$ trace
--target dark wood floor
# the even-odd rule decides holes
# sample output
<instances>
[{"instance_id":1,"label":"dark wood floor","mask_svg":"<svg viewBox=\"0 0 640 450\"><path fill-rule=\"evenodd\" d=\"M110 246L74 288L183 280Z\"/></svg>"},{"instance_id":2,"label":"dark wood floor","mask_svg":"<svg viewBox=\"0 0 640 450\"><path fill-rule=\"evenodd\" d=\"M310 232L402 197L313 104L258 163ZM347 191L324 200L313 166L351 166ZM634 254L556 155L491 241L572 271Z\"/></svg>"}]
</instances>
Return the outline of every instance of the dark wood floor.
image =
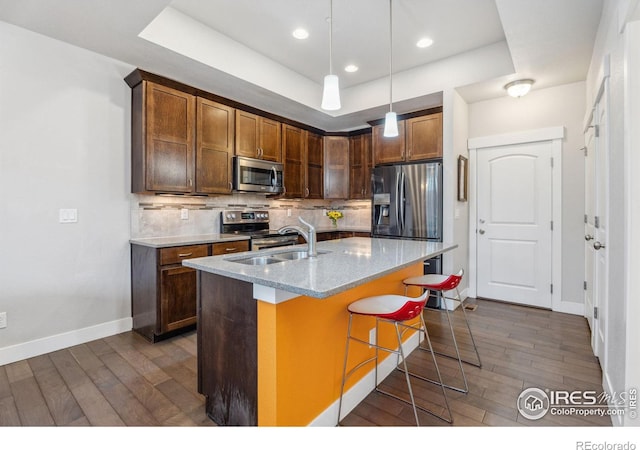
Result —
<instances>
[{"instance_id":1,"label":"dark wood floor","mask_svg":"<svg viewBox=\"0 0 640 450\"><path fill-rule=\"evenodd\" d=\"M192 332L152 345L134 333L129 332L0 367L0 426L34 425L153 426L214 426L204 413L204 399L196 389L196 334ZM465 364L470 390L466 395L448 391L456 426L508 426L543 425L593 426L612 425L609 418L549 417L530 422L517 414L516 399L523 389L531 386L553 389L584 389L601 390L601 376L597 360L591 353L588 327L584 318L512 305L478 300L478 308L468 314L483 360L482 370ZM372 393L344 419L343 425L360 426L401 426L414 424L413 413L409 406L378 393ZM441 312L428 311L427 318L434 346L443 351L450 351L451 340ZM443 402L437 386L417 381L413 386L418 401L435 409L442 409ZM460 383L460 378L455 361L439 357L439 364L447 383ZM410 359L411 365L427 373L432 369L427 353L415 350ZM393 373L383 383L388 390L405 390L403 374ZM422 425L444 426L448 424L425 413L420 413ZM471 358L469 341L461 328L457 334L463 348L463 357ZM460 324L458 310L455 323Z\"/></svg>"}]
</instances>

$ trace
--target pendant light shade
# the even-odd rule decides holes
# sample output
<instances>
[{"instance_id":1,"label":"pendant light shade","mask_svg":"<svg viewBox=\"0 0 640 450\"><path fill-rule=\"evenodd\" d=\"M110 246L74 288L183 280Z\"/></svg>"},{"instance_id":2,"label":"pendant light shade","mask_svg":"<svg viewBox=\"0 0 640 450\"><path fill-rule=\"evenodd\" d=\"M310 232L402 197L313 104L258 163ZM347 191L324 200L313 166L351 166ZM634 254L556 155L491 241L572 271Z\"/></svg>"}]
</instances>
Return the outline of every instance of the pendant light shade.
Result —
<instances>
[{"instance_id":1,"label":"pendant light shade","mask_svg":"<svg viewBox=\"0 0 640 450\"><path fill-rule=\"evenodd\" d=\"M392 67L393 43L392 35L393 37L392 26L392 0L389 0L389 30L390 40L389 63L390 71L389 80L390 84L389 89L389 112L386 113L385 118L385 123L383 135L385 137L395 137L399 135L396 113L392 111L392 84L393 86L392 75L393 72Z\"/></svg>"},{"instance_id":2,"label":"pendant light shade","mask_svg":"<svg viewBox=\"0 0 640 450\"><path fill-rule=\"evenodd\" d=\"M324 77L324 84L323 95L322 99L321 108L325 110L339 110L341 107L339 92L339 80L337 75L329 74Z\"/></svg>"},{"instance_id":3,"label":"pendant light shade","mask_svg":"<svg viewBox=\"0 0 640 450\"><path fill-rule=\"evenodd\" d=\"M329 75L324 76L324 83L322 100L321 104L321 108L325 110L339 110L341 107L339 91L339 81L337 75L334 75L332 71L332 25L333 21L332 0L330 0L329 35Z\"/></svg>"},{"instance_id":4,"label":"pendant light shade","mask_svg":"<svg viewBox=\"0 0 640 450\"><path fill-rule=\"evenodd\" d=\"M395 112L390 111L385 114L385 122L383 136L386 137L395 137L399 135L398 129L397 116Z\"/></svg>"}]
</instances>

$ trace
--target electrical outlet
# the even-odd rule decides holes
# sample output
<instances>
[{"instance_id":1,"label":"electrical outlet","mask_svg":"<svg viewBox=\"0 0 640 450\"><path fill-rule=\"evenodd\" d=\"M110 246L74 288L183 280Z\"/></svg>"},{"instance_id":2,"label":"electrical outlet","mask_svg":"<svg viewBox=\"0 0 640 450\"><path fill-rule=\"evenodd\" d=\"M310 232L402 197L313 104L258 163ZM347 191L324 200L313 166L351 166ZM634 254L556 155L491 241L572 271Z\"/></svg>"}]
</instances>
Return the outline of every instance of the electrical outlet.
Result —
<instances>
[{"instance_id":1,"label":"electrical outlet","mask_svg":"<svg viewBox=\"0 0 640 450\"><path fill-rule=\"evenodd\" d=\"M78 221L78 216L77 209L60 209L59 212L59 223L77 223Z\"/></svg>"},{"instance_id":2,"label":"electrical outlet","mask_svg":"<svg viewBox=\"0 0 640 450\"><path fill-rule=\"evenodd\" d=\"M0 329L8 327L7 326L7 313L5 312L0 312Z\"/></svg>"},{"instance_id":3,"label":"electrical outlet","mask_svg":"<svg viewBox=\"0 0 640 450\"><path fill-rule=\"evenodd\" d=\"M287 209L287 217L291 217L292 213L292 211L289 207L289 209Z\"/></svg>"},{"instance_id":4,"label":"electrical outlet","mask_svg":"<svg viewBox=\"0 0 640 450\"><path fill-rule=\"evenodd\" d=\"M181 209L181 219L184 220L188 220L189 218L189 210L185 208Z\"/></svg>"},{"instance_id":5,"label":"electrical outlet","mask_svg":"<svg viewBox=\"0 0 640 450\"><path fill-rule=\"evenodd\" d=\"M371 328L369 332L369 348L376 344L376 330L375 328Z\"/></svg>"}]
</instances>

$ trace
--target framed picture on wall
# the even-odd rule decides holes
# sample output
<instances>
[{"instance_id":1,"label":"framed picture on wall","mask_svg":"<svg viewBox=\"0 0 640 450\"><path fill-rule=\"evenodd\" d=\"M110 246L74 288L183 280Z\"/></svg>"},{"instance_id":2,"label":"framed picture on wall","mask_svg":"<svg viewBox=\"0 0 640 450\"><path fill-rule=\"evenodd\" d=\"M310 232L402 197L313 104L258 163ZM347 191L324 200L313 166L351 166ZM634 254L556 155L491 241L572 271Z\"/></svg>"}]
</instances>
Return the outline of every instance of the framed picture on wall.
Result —
<instances>
[{"instance_id":1,"label":"framed picture on wall","mask_svg":"<svg viewBox=\"0 0 640 450\"><path fill-rule=\"evenodd\" d=\"M460 154L458 157L458 188L457 186L458 201L462 202L467 201L468 183L468 159Z\"/></svg>"}]
</instances>

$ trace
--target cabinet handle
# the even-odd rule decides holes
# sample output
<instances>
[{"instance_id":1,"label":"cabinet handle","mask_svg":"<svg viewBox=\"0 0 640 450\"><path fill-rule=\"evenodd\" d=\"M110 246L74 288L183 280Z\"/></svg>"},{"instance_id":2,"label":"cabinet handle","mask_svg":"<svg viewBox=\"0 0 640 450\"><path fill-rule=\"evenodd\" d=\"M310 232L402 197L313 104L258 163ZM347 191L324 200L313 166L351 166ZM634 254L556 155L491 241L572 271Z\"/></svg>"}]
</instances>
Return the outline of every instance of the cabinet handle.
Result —
<instances>
[{"instance_id":1,"label":"cabinet handle","mask_svg":"<svg viewBox=\"0 0 640 450\"><path fill-rule=\"evenodd\" d=\"M232 182L229 182L229 189L230 191L233 190L233 186Z\"/></svg>"},{"instance_id":2,"label":"cabinet handle","mask_svg":"<svg viewBox=\"0 0 640 450\"><path fill-rule=\"evenodd\" d=\"M191 256L193 253L191 252L189 253L184 253L178 254L178 257L184 258L185 257Z\"/></svg>"},{"instance_id":3,"label":"cabinet handle","mask_svg":"<svg viewBox=\"0 0 640 450\"><path fill-rule=\"evenodd\" d=\"M228 252L234 252L238 250L237 248L225 248L225 251Z\"/></svg>"},{"instance_id":4,"label":"cabinet handle","mask_svg":"<svg viewBox=\"0 0 640 450\"><path fill-rule=\"evenodd\" d=\"M308 197L310 195L310 191L309 188L305 188L305 197Z\"/></svg>"},{"instance_id":5,"label":"cabinet handle","mask_svg":"<svg viewBox=\"0 0 640 450\"><path fill-rule=\"evenodd\" d=\"M188 181L188 184L190 188L192 185L192 180L191 177Z\"/></svg>"}]
</instances>

